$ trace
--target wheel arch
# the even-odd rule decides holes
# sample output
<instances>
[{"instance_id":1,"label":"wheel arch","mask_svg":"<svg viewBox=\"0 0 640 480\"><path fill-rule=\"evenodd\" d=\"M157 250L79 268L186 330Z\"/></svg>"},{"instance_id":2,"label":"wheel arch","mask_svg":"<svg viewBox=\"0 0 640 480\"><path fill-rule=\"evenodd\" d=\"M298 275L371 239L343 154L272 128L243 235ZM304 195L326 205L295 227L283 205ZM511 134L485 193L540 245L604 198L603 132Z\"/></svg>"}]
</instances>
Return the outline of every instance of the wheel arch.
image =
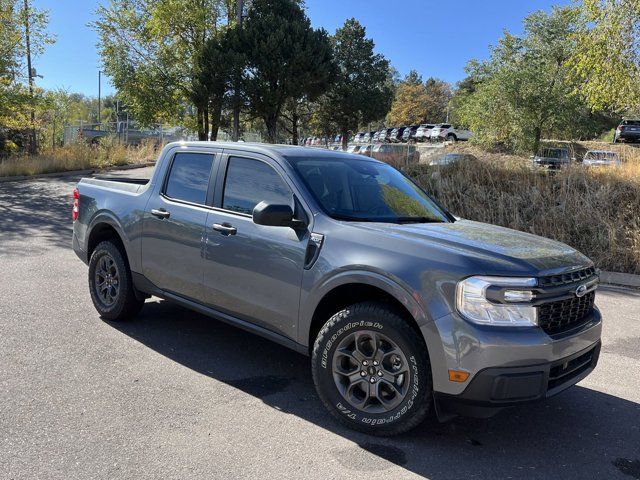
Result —
<instances>
[{"instance_id":1,"label":"wheel arch","mask_svg":"<svg viewBox=\"0 0 640 480\"><path fill-rule=\"evenodd\" d=\"M365 301L381 301L393 307L415 330L420 336L420 326L428 322L429 317L417 296L412 295L405 287L382 275L372 272L345 272L324 283L317 289L303 318L303 331L299 332L301 340L306 343L309 350L313 349L313 344L318 333L324 324L331 316L349 305Z\"/></svg>"},{"instance_id":2,"label":"wheel arch","mask_svg":"<svg viewBox=\"0 0 640 480\"><path fill-rule=\"evenodd\" d=\"M126 263L129 268L130 265L129 254L123 233L117 223L109 215L98 215L92 222L87 239L86 248L88 260L95 249L95 248L101 241L112 240L120 246L124 254Z\"/></svg>"}]
</instances>

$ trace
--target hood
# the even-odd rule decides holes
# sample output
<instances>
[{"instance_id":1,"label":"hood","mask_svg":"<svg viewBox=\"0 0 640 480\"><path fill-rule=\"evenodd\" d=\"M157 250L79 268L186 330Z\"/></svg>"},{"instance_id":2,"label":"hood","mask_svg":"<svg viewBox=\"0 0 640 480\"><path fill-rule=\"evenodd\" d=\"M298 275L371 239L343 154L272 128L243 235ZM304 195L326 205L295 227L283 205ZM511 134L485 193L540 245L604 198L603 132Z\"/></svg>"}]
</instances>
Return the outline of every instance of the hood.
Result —
<instances>
[{"instance_id":1,"label":"hood","mask_svg":"<svg viewBox=\"0 0 640 480\"><path fill-rule=\"evenodd\" d=\"M427 245L459 255L463 255L485 270L477 273L488 273L492 271L515 271L538 275L554 273L590 266L592 262L585 256L576 250L562 243L538 236L498 226L466 220L459 220L453 223L397 224L367 223L352 224L360 229L372 230L392 237L398 250L402 247L396 242L404 240L416 248L416 254Z\"/></svg>"},{"instance_id":2,"label":"hood","mask_svg":"<svg viewBox=\"0 0 640 480\"><path fill-rule=\"evenodd\" d=\"M565 163L569 162L569 158L544 157L536 157L538 156L534 157L533 161L537 163Z\"/></svg>"}]
</instances>

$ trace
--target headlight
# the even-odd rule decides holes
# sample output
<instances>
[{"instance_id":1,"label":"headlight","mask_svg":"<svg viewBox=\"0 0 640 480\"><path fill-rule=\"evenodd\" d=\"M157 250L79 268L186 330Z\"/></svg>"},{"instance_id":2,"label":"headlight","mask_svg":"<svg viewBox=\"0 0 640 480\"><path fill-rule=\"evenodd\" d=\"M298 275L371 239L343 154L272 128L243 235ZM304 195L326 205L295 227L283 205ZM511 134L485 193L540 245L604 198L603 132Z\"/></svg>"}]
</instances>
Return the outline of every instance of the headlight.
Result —
<instances>
[{"instance_id":1,"label":"headlight","mask_svg":"<svg viewBox=\"0 0 640 480\"><path fill-rule=\"evenodd\" d=\"M529 287L537 286L536 278L475 276L466 279L458 283L456 293L456 303L458 311L468 320L478 324L500 326L537 326L537 311L535 307L528 304L533 298L533 293Z\"/></svg>"}]
</instances>

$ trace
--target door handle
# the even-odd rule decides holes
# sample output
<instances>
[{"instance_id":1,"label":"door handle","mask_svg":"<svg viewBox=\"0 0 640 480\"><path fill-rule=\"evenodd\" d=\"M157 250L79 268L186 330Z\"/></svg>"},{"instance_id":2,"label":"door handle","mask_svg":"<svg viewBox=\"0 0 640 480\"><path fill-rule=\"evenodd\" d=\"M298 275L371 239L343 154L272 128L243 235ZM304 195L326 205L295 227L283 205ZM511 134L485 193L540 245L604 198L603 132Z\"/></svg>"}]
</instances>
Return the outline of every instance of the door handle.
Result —
<instances>
[{"instance_id":1,"label":"door handle","mask_svg":"<svg viewBox=\"0 0 640 480\"><path fill-rule=\"evenodd\" d=\"M225 235L234 235L237 233L237 229L228 223L225 223L221 224L213 224L212 229L219 232Z\"/></svg>"},{"instance_id":2,"label":"door handle","mask_svg":"<svg viewBox=\"0 0 640 480\"><path fill-rule=\"evenodd\" d=\"M155 216L161 219L165 219L170 217L170 212L169 212L164 209L152 209L150 213Z\"/></svg>"}]
</instances>

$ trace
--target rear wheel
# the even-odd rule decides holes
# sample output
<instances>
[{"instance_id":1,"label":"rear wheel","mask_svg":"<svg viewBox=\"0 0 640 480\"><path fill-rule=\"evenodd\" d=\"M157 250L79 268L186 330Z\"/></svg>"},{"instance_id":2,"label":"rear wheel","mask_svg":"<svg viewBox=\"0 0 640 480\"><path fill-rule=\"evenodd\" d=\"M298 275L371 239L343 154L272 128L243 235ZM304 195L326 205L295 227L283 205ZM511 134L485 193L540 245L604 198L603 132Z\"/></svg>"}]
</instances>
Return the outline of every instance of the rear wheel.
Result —
<instances>
[{"instance_id":1,"label":"rear wheel","mask_svg":"<svg viewBox=\"0 0 640 480\"><path fill-rule=\"evenodd\" d=\"M451 133L447 135L447 140L451 142L455 142L457 141L457 137L453 134L451 134Z\"/></svg>"},{"instance_id":2,"label":"rear wheel","mask_svg":"<svg viewBox=\"0 0 640 480\"><path fill-rule=\"evenodd\" d=\"M321 399L330 412L342 423L352 428L374 435L394 435L410 430L422 422L432 409L432 381L426 346L420 337L401 315L388 305L375 302L363 302L349 307L334 315L322 328L314 344L312 359L312 371L315 385Z\"/></svg>"},{"instance_id":3,"label":"rear wheel","mask_svg":"<svg viewBox=\"0 0 640 480\"><path fill-rule=\"evenodd\" d=\"M137 297L135 293L130 270L120 246L111 241L102 241L94 250L89 261L89 283L91 296L94 306L102 318L116 321L130 319L138 313L144 304L144 300Z\"/></svg>"}]
</instances>

